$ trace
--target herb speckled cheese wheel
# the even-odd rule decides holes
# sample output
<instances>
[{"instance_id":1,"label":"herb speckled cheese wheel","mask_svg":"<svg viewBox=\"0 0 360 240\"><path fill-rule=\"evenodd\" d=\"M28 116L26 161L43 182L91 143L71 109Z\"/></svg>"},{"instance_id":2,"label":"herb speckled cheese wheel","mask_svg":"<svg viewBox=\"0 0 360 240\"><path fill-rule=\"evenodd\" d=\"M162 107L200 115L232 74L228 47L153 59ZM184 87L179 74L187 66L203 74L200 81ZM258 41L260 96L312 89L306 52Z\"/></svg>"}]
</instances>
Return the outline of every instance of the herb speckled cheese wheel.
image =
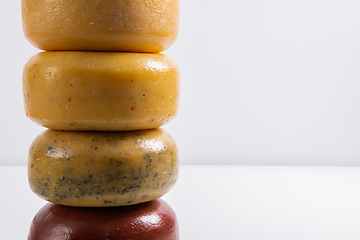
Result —
<instances>
[{"instance_id":1,"label":"herb speckled cheese wheel","mask_svg":"<svg viewBox=\"0 0 360 240\"><path fill-rule=\"evenodd\" d=\"M153 200L162 196L172 188L178 177L178 152L176 144L171 136L163 129L148 130L127 132L78 132L47 130L40 134L33 142L29 150L28 169L28 179L31 190L40 197L48 201L62 205L86 207L115 206L131 205Z\"/></svg>"},{"instance_id":2,"label":"herb speckled cheese wheel","mask_svg":"<svg viewBox=\"0 0 360 240\"><path fill-rule=\"evenodd\" d=\"M35 122L47 128L58 130L87 131L125 131L149 129L160 127L175 118L178 110L180 89L180 77L178 69L173 60L163 54L100 52L42 52L33 56L24 67L23 76L23 89L26 115Z\"/></svg>"},{"instance_id":3,"label":"herb speckled cheese wheel","mask_svg":"<svg viewBox=\"0 0 360 240\"><path fill-rule=\"evenodd\" d=\"M45 50L76 50L99 51L119 51L142 52L160 52L170 47L177 38L179 26L179 0L108 0L104 1L92 0L22 0L22 19L25 36L30 43L36 47Z\"/></svg>"}]
</instances>

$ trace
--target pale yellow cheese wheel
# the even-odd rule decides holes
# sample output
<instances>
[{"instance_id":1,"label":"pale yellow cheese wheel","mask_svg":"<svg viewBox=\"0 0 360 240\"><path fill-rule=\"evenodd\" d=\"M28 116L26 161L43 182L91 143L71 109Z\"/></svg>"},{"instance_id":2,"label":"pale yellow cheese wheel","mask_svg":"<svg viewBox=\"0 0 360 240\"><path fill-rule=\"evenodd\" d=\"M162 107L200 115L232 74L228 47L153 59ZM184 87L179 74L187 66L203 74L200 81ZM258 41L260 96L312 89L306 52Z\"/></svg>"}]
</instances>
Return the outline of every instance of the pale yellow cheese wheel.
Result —
<instances>
[{"instance_id":1,"label":"pale yellow cheese wheel","mask_svg":"<svg viewBox=\"0 0 360 240\"><path fill-rule=\"evenodd\" d=\"M156 199L168 192L174 185L178 177L178 152L176 144L172 137L164 129L159 129L125 132L78 132L47 130L40 134L33 142L29 150L28 167L28 177L31 190L45 200L62 205L90 207L131 205Z\"/></svg>"},{"instance_id":2,"label":"pale yellow cheese wheel","mask_svg":"<svg viewBox=\"0 0 360 240\"><path fill-rule=\"evenodd\" d=\"M23 76L23 89L26 115L35 122L45 127L57 130L92 131L124 131L150 129L159 127L171 121L176 115L178 111L180 86L179 73L177 66L170 58L163 54L104 52L42 52L32 57L24 67Z\"/></svg>"},{"instance_id":3,"label":"pale yellow cheese wheel","mask_svg":"<svg viewBox=\"0 0 360 240\"><path fill-rule=\"evenodd\" d=\"M22 14L23 28L25 36L30 43L36 47L45 50L77 50L100 51L119 51L142 52L160 52L170 47L177 38L179 26L179 0L90 0L22 0Z\"/></svg>"}]
</instances>

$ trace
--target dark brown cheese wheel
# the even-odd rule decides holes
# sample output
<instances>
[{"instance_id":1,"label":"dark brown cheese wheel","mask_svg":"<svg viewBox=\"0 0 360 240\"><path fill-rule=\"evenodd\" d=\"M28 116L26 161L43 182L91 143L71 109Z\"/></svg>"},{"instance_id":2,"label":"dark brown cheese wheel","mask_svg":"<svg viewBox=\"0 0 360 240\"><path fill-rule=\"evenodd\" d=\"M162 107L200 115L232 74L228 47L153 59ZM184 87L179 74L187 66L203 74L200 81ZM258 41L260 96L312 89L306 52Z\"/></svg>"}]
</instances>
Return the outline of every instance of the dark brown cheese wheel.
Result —
<instances>
[{"instance_id":1,"label":"dark brown cheese wheel","mask_svg":"<svg viewBox=\"0 0 360 240\"><path fill-rule=\"evenodd\" d=\"M178 171L179 167L177 146L172 137L164 129L152 129L143 131L123 132L78 132L47 130L42 133L35 139L30 147L28 165L28 177L31 190L40 197L48 201L66 206L87 207L121 206L132 205L157 199L167 193L174 185L178 177Z\"/></svg>"},{"instance_id":2,"label":"dark brown cheese wheel","mask_svg":"<svg viewBox=\"0 0 360 240\"><path fill-rule=\"evenodd\" d=\"M136 205L124 207L104 208L84 208L68 207L55 204L47 204L36 214L31 224L28 236L28 240L131 240L179 240L179 231L178 224L175 213L172 209L165 201L159 199L153 201Z\"/></svg>"}]
</instances>

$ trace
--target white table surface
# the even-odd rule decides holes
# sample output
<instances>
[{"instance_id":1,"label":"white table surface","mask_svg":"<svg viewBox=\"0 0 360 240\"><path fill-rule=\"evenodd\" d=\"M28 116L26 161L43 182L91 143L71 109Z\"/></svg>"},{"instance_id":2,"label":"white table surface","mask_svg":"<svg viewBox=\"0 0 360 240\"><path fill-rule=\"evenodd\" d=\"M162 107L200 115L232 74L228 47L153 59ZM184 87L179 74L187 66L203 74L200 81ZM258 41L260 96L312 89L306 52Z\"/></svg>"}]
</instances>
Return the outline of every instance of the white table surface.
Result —
<instances>
[{"instance_id":1,"label":"white table surface","mask_svg":"<svg viewBox=\"0 0 360 240\"><path fill-rule=\"evenodd\" d=\"M234 166L181 166L180 179L176 185L164 198L176 212L179 221L182 240L225 240L230 239L267 240L341 240L360 239L360 167L298 167ZM34 195L27 186L26 166L0 166L0 240L25 240L27 235L30 223L34 215L46 202Z\"/></svg>"}]
</instances>

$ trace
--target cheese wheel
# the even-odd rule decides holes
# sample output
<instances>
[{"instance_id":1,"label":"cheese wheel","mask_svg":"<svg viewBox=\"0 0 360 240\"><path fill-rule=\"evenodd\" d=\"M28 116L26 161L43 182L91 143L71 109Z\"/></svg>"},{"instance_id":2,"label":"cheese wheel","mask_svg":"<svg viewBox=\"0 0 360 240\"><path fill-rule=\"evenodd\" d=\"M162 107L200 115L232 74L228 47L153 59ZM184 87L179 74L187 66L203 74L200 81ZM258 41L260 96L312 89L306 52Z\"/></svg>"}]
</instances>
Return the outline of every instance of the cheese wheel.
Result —
<instances>
[{"instance_id":1,"label":"cheese wheel","mask_svg":"<svg viewBox=\"0 0 360 240\"><path fill-rule=\"evenodd\" d=\"M178 152L175 141L165 130L161 129L127 132L78 132L47 130L40 134L33 142L29 150L28 169L28 177L31 190L40 197L48 201L62 205L88 207L113 206L120 206L131 205L153 200L162 196L172 188L178 177Z\"/></svg>"},{"instance_id":2,"label":"cheese wheel","mask_svg":"<svg viewBox=\"0 0 360 240\"><path fill-rule=\"evenodd\" d=\"M58 130L87 131L127 131L157 128L171 121L177 114L179 102L180 83L179 71L173 60L163 54L99 52L42 52L33 56L24 67L23 76L23 89L26 115L35 122L47 128Z\"/></svg>"},{"instance_id":3,"label":"cheese wheel","mask_svg":"<svg viewBox=\"0 0 360 240\"><path fill-rule=\"evenodd\" d=\"M152 240L179 240L179 230L178 223L175 212L164 200L159 199L153 201L132 206L108 208L85 208L67 207L50 203L44 206L35 216L31 224L27 240L100 240L104 239L111 240L143 240L147 239Z\"/></svg>"},{"instance_id":4,"label":"cheese wheel","mask_svg":"<svg viewBox=\"0 0 360 240\"><path fill-rule=\"evenodd\" d=\"M30 43L36 47L45 50L76 50L99 51L119 51L142 52L160 52L165 50L170 47L177 38L179 26L179 0L164 0L160 1L156 0L108 0L104 1L64 0L22 0L22 16L23 28L25 36Z\"/></svg>"}]
</instances>

